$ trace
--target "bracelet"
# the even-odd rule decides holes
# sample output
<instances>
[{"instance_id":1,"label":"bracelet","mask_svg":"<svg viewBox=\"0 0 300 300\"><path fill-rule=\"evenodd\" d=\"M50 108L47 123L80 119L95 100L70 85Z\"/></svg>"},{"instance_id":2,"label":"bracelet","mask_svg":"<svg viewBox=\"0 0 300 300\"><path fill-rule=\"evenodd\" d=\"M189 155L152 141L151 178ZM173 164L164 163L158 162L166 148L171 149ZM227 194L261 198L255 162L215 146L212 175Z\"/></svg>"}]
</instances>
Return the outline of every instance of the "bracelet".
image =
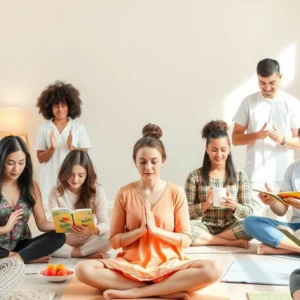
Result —
<instances>
[{"instance_id":1,"label":"bracelet","mask_svg":"<svg viewBox=\"0 0 300 300\"><path fill-rule=\"evenodd\" d=\"M281 143L279 144L284 145L285 145L287 141L285 137L284 136Z\"/></svg>"}]
</instances>

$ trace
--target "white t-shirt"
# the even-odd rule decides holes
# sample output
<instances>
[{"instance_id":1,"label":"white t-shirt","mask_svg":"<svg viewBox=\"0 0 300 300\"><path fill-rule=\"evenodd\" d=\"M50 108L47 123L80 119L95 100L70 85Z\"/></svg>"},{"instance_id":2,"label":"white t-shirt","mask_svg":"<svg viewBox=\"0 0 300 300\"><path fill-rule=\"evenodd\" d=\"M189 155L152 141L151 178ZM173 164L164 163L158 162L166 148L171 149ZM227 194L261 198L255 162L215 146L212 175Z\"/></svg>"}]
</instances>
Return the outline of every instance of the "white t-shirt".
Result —
<instances>
[{"instance_id":1,"label":"white t-shirt","mask_svg":"<svg viewBox=\"0 0 300 300\"><path fill-rule=\"evenodd\" d=\"M284 176L284 180L283 181L280 189L283 191L300 191L300 160L296 160L298 161L293 162L288 168ZM291 222L296 223L300 223L300 210L296 209L297 208L292 207L292 213Z\"/></svg>"},{"instance_id":2,"label":"white t-shirt","mask_svg":"<svg viewBox=\"0 0 300 300\"><path fill-rule=\"evenodd\" d=\"M282 91L278 91L277 97L273 99L264 98L260 91L245 98L241 104L236 114L233 119L234 122L242 126L246 126L247 133L258 132L263 126L266 121L269 127L275 126L284 137L292 137L292 129L300 127L300 103L296 98ZM250 181L282 181L285 172L287 168L294 160L294 151L282 145L276 143L268 137L261 140L256 140L253 144L247 145L246 162L245 170Z\"/></svg>"},{"instance_id":3,"label":"white t-shirt","mask_svg":"<svg viewBox=\"0 0 300 300\"><path fill-rule=\"evenodd\" d=\"M77 121L70 119L67 125L60 134L58 130L51 120L40 126L37 136L36 146L36 150L46 150L51 147L50 136L52 130L55 136L57 146L52 156L48 162L42 164L40 171L39 181L42 195L42 200L44 204L48 204L48 199L51 188L57 184L57 179L59 170L62 163L65 158L70 151L67 147L67 141L70 131L72 131L72 145L77 148L91 148L91 143L86 131L85 127Z\"/></svg>"},{"instance_id":4,"label":"white t-shirt","mask_svg":"<svg viewBox=\"0 0 300 300\"><path fill-rule=\"evenodd\" d=\"M96 194L95 199L91 200L95 208L95 223L99 230L101 235L109 232L110 228L109 224L107 200L106 196L105 191L102 185L96 184ZM51 190L49 196L49 209L60 208L68 208L75 211L75 205L78 200L78 195L72 193L68 188L61 197L57 190L57 186L54 186ZM49 220L52 220L51 216Z\"/></svg>"}]
</instances>

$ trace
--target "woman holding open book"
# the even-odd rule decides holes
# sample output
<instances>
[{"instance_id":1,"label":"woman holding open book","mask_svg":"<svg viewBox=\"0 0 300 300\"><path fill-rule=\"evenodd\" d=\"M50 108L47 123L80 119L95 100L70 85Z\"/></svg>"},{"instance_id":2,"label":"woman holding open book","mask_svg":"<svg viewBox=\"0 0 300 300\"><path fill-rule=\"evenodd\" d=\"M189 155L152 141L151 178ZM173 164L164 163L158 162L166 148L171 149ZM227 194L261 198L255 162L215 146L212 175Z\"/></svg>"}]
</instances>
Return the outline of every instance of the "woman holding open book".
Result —
<instances>
[{"instance_id":1,"label":"woman holding open book","mask_svg":"<svg viewBox=\"0 0 300 300\"><path fill-rule=\"evenodd\" d=\"M205 125L202 131L202 137L206 139L206 145L203 162L203 166L193 171L188 175L185 186L191 221L192 245L196 246L207 245L222 245L248 248L248 242L252 237L245 233L243 226L243 219L252 213L252 209L250 203L249 187L247 175L243 172L235 169L230 151L230 141L227 133L228 127L224 121L211 121Z\"/></svg>"},{"instance_id":2,"label":"woman holding open book","mask_svg":"<svg viewBox=\"0 0 300 300\"><path fill-rule=\"evenodd\" d=\"M147 124L143 130L143 138L137 141L133 150L133 160L140 175L140 179L125 186L120 189L115 199L111 224L110 241L114 249L122 248L116 259L108 259L79 262L76 267L76 274L81 282L104 291L104 299L129 298L138 298L158 296L166 298L188 299L186 292L197 290L215 282L221 275L220 269L213 261L201 260L189 260L183 256L183 249L190 246L190 228L188 210L186 199L184 192L179 186L161 179L160 171L166 160L166 154L163 144L160 139L162 132L157 125Z\"/></svg>"},{"instance_id":3,"label":"woman holding open book","mask_svg":"<svg viewBox=\"0 0 300 300\"><path fill-rule=\"evenodd\" d=\"M65 234L59 234L54 231L54 224L47 221L41 201L41 194L37 183L33 181L33 170L30 155L24 141L19 137L10 136L3 138L0 142L0 258L9 257L20 259L26 263L32 262L37 263L49 262L50 258L50 254L60 248L66 242ZM28 225L28 221L32 212L38 229L45 233L34 238L31 238L31 233Z\"/></svg>"},{"instance_id":4,"label":"woman holding open book","mask_svg":"<svg viewBox=\"0 0 300 300\"><path fill-rule=\"evenodd\" d=\"M271 209L276 215L281 216L286 214L290 205L292 208L292 213L291 222L285 222L279 221L265 217L252 216L245 219L244 226L246 232L263 243L258 247L258 254L281 254L300 253L300 242L299 238L300 220L300 200L298 197L297 193L289 193L292 197L285 197L280 201L271 195L272 191L269 185L266 184L267 193L260 192L258 196L264 204L269 205ZM300 191L300 160L297 160L289 166L284 176L284 179L280 187L281 192L293 192ZM294 231L298 230L297 235L295 238Z\"/></svg>"},{"instance_id":5,"label":"woman holding open book","mask_svg":"<svg viewBox=\"0 0 300 300\"><path fill-rule=\"evenodd\" d=\"M63 162L59 172L58 179L59 185L54 187L50 192L49 201L49 208L56 211L59 208L74 210L79 209L90 209L96 217L96 222L95 226L88 226L88 223L73 224L71 227L71 233L66 233L67 239L66 244L52 255L56 257L76 257L99 258L103 258L111 247L108 240L109 236L109 225L107 201L104 189L101 185L97 184L97 177L91 160L87 152L80 150L73 150L68 154ZM94 222L94 217L91 221Z\"/></svg>"}]
</instances>

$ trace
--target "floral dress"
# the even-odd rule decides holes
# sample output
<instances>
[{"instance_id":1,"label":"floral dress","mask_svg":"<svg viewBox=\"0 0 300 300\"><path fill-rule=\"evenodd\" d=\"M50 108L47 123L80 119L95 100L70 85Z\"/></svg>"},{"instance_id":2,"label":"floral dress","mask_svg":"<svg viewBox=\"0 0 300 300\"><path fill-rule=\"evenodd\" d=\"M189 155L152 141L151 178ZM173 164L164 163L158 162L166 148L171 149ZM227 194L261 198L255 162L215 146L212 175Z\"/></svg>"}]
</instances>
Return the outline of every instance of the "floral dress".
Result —
<instances>
[{"instance_id":1,"label":"floral dress","mask_svg":"<svg viewBox=\"0 0 300 300\"><path fill-rule=\"evenodd\" d=\"M17 221L12 230L8 233L0 235L0 248L10 251L14 250L18 242L25 239L31 238L31 233L28 225L28 221L32 212L32 208L22 198L17 201L15 207L12 207L8 201L3 197L5 196L0 195L0 226L5 226L9 218L11 213L19 209L23 209L23 214L20 220Z\"/></svg>"}]
</instances>

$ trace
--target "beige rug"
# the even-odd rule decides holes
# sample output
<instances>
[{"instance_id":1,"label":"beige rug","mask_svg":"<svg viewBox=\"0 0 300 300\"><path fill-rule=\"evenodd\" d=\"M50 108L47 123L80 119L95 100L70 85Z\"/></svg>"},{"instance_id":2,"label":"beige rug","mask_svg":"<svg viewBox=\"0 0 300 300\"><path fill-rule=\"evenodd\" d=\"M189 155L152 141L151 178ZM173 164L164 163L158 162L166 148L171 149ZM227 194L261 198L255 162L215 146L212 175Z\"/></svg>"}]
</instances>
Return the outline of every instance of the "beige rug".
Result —
<instances>
[{"instance_id":1,"label":"beige rug","mask_svg":"<svg viewBox=\"0 0 300 300\"><path fill-rule=\"evenodd\" d=\"M290 294L286 293L247 293L248 300L292 300Z\"/></svg>"},{"instance_id":2,"label":"beige rug","mask_svg":"<svg viewBox=\"0 0 300 300\"><path fill-rule=\"evenodd\" d=\"M235 247L223 246L192 246L184 250L185 255L186 254L203 254L207 253L208 254L237 253L257 253L257 249L260 242L256 241L250 241L248 249Z\"/></svg>"}]
</instances>

